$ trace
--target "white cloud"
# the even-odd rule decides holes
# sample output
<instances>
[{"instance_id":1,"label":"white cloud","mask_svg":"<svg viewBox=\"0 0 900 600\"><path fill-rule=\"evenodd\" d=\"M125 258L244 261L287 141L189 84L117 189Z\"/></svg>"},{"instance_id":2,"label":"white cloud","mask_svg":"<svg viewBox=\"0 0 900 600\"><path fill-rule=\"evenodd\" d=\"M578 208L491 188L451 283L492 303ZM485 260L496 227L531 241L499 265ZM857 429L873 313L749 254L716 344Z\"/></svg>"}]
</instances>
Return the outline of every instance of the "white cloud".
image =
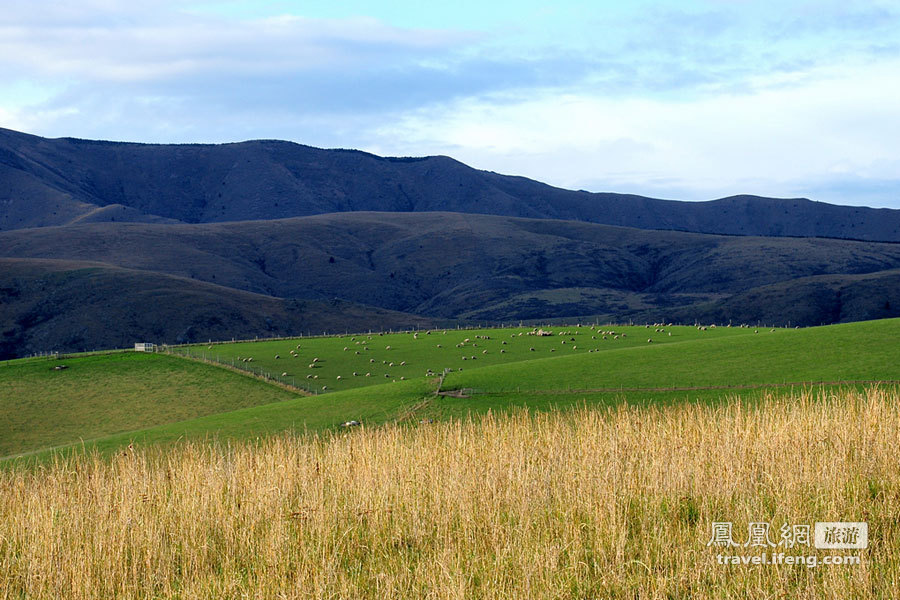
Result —
<instances>
[{"instance_id":1,"label":"white cloud","mask_svg":"<svg viewBox=\"0 0 900 600\"><path fill-rule=\"evenodd\" d=\"M694 199L736 193L792 194L800 181L815 182L837 175L883 179L896 178L900 151L894 142L900 135L900 78L900 60L877 64L857 64L815 71L791 86L761 80L745 93L720 94L687 101L674 101L640 98L613 99L573 92L542 91L522 100L492 97L462 100L436 109L425 109L375 131L372 146L390 153L392 140L407 140L395 153L405 154L426 146L487 169L523 174L567 187L592 187L604 183L624 191L666 189L686 191Z\"/></svg>"}]
</instances>

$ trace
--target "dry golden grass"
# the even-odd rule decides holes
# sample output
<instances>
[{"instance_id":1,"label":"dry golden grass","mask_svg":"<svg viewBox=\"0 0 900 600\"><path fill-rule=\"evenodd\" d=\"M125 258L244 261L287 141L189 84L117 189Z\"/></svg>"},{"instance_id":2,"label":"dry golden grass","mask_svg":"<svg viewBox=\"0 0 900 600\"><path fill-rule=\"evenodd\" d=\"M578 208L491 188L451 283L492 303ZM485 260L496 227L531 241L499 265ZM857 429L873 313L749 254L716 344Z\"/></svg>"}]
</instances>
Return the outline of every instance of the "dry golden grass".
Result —
<instances>
[{"instance_id":1,"label":"dry golden grass","mask_svg":"<svg viewBox=\"0 0 900 600\"><path fill-rule=\"evenodd\" d=\"M878 390L772 398L755 409L734 401L719 407L690 405L661 409L585 410L428 425L415 428L387 427L318 438L281 437L234 445L187 443L171 449L130 449L111 458L79 456L39 468L0 471L0 598L574 598L819 598L900 597L900 393ZM734 521L737 539L750 521L812 523L816 521L868 521L870 542L859 566L722 566L707 546L713 521Z\"/></svg>"}]
</instances>

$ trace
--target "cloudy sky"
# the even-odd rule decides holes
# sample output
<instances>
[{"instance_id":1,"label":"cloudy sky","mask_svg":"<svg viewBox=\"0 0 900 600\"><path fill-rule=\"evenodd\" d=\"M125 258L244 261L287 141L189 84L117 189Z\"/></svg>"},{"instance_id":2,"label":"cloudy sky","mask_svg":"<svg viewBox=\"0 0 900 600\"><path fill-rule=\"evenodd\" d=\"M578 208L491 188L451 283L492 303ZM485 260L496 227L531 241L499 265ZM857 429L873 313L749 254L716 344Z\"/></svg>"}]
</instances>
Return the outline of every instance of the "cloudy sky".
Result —
<instances>
[{"instance_id":1,"label":"cloudy sky","mask_svg":"<svg viewBox=\"0 0 900 600\"><path fill-rule=\"evenodd\" d=\"M566 188L622 192L700 201L739 193L808 198L834 203L900 207L900 5L895 1L815 0L647 0L611 1L457 0L442 3L407 0L260 1L202 2L186 0L0 0L0 126L44 136L151 142L223 142L272 137L322 147L358 148L384 155L449 155L478 168L530 177Z\"/></svg>"}]
</instances>

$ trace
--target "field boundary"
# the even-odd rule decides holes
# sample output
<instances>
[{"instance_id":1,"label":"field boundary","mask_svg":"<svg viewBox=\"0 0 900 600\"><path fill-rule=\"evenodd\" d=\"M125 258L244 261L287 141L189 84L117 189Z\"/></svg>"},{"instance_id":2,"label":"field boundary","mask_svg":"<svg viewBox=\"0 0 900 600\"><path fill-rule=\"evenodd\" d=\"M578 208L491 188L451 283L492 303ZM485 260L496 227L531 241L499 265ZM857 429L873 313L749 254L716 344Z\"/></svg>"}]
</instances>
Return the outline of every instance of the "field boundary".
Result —
<instances>
[{"instance_id":1,"label":"field boundary","mask_svg":"<svg viewBox=\"0 0 900 600\"><path fill-rule=\"evenodd\" d=\"M512 393L518 393L548 395L559 395L589 393L646 392L676 392L730 390L742 390L799 387L834 386L847 385L900 385L900 380L849 380L827 381L808 381L756 384L695 386L647 387L582 388L538 390L509 389L491 390L472 388L463 388L438 392L442 396L464 398L474 395L492 395Z\"/></svg>"}]
</instances>

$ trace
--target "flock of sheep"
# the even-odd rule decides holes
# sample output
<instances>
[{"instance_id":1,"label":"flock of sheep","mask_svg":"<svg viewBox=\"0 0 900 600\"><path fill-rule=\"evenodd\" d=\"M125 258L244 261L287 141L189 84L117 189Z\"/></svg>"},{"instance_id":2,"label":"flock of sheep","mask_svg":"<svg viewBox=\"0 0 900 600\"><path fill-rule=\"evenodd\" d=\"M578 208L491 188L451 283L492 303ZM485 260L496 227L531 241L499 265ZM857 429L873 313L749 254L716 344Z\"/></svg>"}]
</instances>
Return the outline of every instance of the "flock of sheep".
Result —
<instances>
[{"instance_id":1,"label":"flock of sheep","mask_svg":"<svg viewBox=\"0 0 900 600\"><path fill-rule=\"evenodd\" d=\"M580 347L589 353L601 351L599 345L604 341L625 340L628 336L627 332L607 327L579 325L559 330L536 328L510 333L508 339L499 340L499 345L490 335L459 332L452 330L429 330L407 334L414 342L433 334L441 336L460 334L463 338L448 348L442 343L434 343L432 347L452 356L451 349L465 352L457 355L456 360L465 362L476 361L492 353L506 354L518 338L536 337L541 338L560 337L559 346L549 348L549 352L554 353L558 350L577 351ZM371 353L377 343L376 338L385 334L350 335L348 345L343 346L342 352L352 353L352 359L340 362L352 366L354 362L353 357ZM381 373L384 378L396 381L406 381L408 374L396 376L391 371L411 366L404 360L382 359L380 363L385 372ZM369 370L358 369L346 374L332 374L334 382L341 382L347 378L368 378L379 375L375 366L379 360L369 357ZM648 330L653 329L646 343L652 343L659 335L672 336L672 323L656 323L643 326ZM321 376L315 371L322 367L323 360L318 357L310 357L306 380L317 381ZM436 377L438 373L452 372L454 368L446 367L439 370L432 366L424 370L425 377ZM287 352L292 359L301 358L301 343L291 348ZM716 325L699 325L695 328L699 331L715 329ZM528 344L528 352L539 352L539 346ZM237 357L242 363L253 362L253 357ZM283 370L280 378L292 377L290 370ZM384 345L384 352L392 352L392 345ZM274 360L282 360L282 354L274 354ZM583 342L578 342L577 336L582 336ZM321 390L326 391L328 386L322 385ZM516 344L524 351L523 344Z\"/></svg>"}]
</instances>

